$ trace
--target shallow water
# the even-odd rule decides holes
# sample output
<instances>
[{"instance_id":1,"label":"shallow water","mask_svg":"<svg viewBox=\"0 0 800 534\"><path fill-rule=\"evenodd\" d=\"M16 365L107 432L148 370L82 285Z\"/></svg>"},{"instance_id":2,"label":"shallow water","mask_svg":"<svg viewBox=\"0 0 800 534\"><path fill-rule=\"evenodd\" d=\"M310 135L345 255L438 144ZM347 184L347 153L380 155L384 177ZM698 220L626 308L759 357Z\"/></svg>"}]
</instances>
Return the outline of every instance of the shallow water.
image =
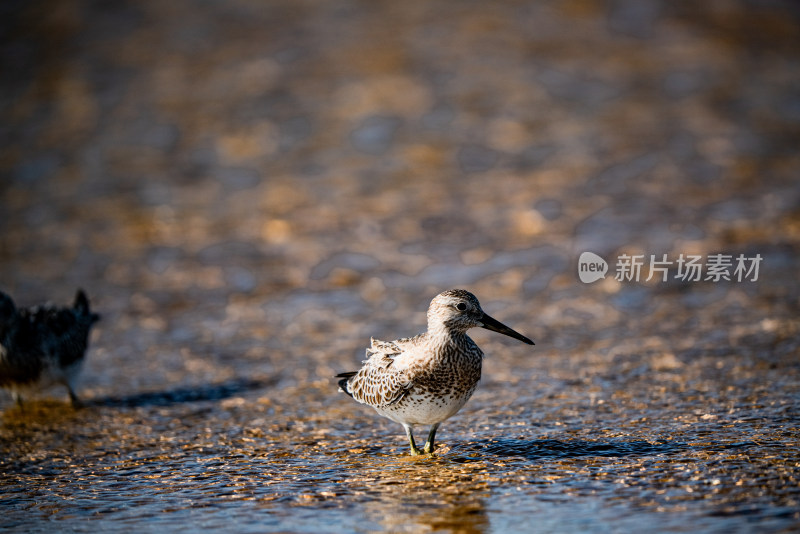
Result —
<instances>
[{"instance_id":1,"label":"shallow water","mask_svg":"<svg viewBox=\"0 0 800 534\"><path fill-rule=\"evenodd\" d=\"M17 407L0 391L0 528L18 532L192 530L306 532L641 532L779 532L800 529L800 342L798 137L798 13L791 3L684 6L663 2L496 2L489 6L442 1L401 7L394 3L271 2L93 4L77 2L8 3L1 24L3 76L0 130L0 286L24 306L47 300L66 303L81 286L103 317L93 334L79 391L85 406L75 411L57 386ZM336 391L335 373L357 368L370 338L393 339L421 332L429 299L450 286L473 290L489 314L535 340L533 348L484 330L470 332L487 355L481 385L464 410L441 426L434 456L410 458L402 429ZM615 281L616 259L623 255L717 255L763 257L757 280L663 281L645 266L640 281ZM578 257L587 250L604 257L610 269L605 279L586 285L578 279Z\"/></svg>"}]
</instances>

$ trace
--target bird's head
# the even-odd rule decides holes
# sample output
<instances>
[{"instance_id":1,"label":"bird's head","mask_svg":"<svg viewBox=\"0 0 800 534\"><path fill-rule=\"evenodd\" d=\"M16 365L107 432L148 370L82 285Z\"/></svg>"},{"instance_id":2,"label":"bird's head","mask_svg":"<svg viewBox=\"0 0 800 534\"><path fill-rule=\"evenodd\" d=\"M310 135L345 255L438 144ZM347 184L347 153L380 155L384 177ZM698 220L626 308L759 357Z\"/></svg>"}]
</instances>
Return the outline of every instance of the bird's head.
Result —
<instances>
[{"instance_id":1,"label":"bird's head","mask_svg":"<svg viewBox=\"0 0 800 534\"><path fill-rule=\"evenodd\" d=\"M470 292L460 289L451 289L441 293L432 300L427 313L428 321L428 332L444 331L463 333L474 327L480 327L495 331L522 341L533 346L534 342L489 316L483 311L477 298Z\"/></svg>"}]
</instances>

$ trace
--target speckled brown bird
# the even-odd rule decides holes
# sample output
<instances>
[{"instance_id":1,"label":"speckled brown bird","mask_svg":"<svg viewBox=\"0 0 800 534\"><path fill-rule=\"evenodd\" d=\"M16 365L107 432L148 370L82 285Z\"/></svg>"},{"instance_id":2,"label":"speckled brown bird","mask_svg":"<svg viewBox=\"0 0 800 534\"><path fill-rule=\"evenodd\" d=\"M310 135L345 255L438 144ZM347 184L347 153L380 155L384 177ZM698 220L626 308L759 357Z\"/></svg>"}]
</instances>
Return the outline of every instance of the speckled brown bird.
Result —
<instances>
[{"instance_id":1,"label":"speckled brown bird","mask_svg":"<svg viewBox=\"0 0 800 534\"><path fill-rule=\"evenodd\" d=\"M364 365L359 371L338 374L340 389L360 403L370 405L380 414L404 426L413 455L433 452L435 435L440 424L458 412L473 394L480 379L483 353L466 332L472 327L481 327L501 333L532 345L533 341L485 314L473 293L460 289L443 291L432 300L427 313L427 331L414 337L389 342L372 339ZM417 448L413 435L414 425L430 425L429 435L423 449Z\"/></svg>"},{"instance_id":2,"label":"speckled brown bird","mask_svg":"<svg viewBox=\"0 0 800 534\"><path fill-rule=\"evenodd\" d=\"M10 391L18 403L22 404L22 394L39 388L58 383L66 386L73 405L79 405L79 400L75 392L75 382L80 372L88 344L89 333L92 326L99 319L99 315L90 311L89 302L83 290L78 290L72 308L47 305L18 309L7 294L0 292L0 387Z\"/></svg>"}]
</instances>

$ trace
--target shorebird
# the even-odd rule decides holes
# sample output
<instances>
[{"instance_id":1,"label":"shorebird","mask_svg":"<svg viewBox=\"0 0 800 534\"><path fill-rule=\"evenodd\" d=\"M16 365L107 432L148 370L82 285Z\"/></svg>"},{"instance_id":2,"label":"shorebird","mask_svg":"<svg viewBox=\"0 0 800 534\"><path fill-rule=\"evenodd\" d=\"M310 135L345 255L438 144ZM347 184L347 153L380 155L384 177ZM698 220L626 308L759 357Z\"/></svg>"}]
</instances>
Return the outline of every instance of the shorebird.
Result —
<instances>
[{"instance_id":1,"label":"shorebird","mask_svg":"<svg viewBox=\"0 0 800 534\"><path fill-rule=\"evenodd\" d=\"M339 389L360 403L371 406L381 415L403 425L411 448L412 455L433 453L435 434L441 423L458 412L473 394L481 377L482 351L465 333L472 327L481 327L504 334L531 345L533 341L499 322L486 314L473 294L460 288L442 292L431 301L427 314L427 331L412 338L404 338L389 342L371 339L371 346L365 351L368 357L360 371L337 374ZM430 425L429 433L422 451L416 446L413 435L414 425Z\"/></svg>"},{"instance_id":2,"label":"shorebird","mask_svg":"<svg viewBox=\"0 0 800 534\"><path fill-rule=\"evenodd\" d=\"M87 347L90 328L99 319L99 315L90 311L89 302L84 292L78 289L72 308L47 305L19 309L7 294L0 292L0 387L10 391L18 404L22 404L22 393L57 383L65 385L74 406L78 406L80 402L74 390L74 384L80 372Z\"/></svg>"}]
</instances>

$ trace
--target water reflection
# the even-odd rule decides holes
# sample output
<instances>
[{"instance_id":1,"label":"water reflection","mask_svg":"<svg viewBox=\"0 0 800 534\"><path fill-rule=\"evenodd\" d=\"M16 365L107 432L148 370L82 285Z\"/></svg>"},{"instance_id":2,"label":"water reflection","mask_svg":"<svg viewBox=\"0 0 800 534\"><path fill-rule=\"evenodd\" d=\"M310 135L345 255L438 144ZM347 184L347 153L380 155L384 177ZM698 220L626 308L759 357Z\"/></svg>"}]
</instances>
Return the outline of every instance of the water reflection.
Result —
<instances>
[{"instance_id":1,"label":"water reflection","mask_svg":"<svg viewBox=\"0 0 800 534\"><path fill-rule=\"evenodd\" d=\"M384 491L370 507L369 515L373 517L389 532L454 531L472 533L485 532L489 524L487 509L487 500L490 496L490 488L487 482L480 477L480 472L457 471L439 466L428 467L422 474L418 465L416 469L406 469L383 483L395 487L390 491Z\"/></svg>"}]
</instances>

